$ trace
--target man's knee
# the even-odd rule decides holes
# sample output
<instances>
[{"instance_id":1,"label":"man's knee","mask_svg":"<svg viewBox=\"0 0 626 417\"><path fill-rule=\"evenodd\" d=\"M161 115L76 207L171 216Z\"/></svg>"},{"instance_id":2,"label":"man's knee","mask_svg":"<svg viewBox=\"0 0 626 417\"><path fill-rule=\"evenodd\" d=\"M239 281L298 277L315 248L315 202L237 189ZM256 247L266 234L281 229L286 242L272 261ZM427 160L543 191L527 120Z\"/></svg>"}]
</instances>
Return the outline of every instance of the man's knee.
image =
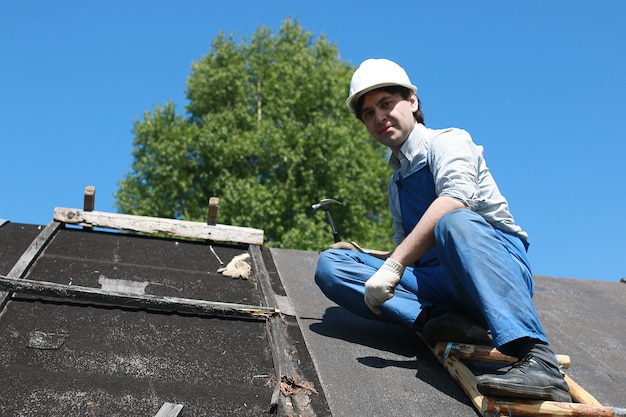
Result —
<instances>
[{"instance_id":1,"label":"man's knee","mask_svg":"<svg viewBox=\"0 0 626 417\"><path fill-rule=\"evenodd\" d=\"M469 224L477 220L483 220L481 216L471 210L460 208L452 211L444 215L438 222L435 229L435 234L438 235L452 231L461 231L467 229Z\"/></svg>"},{"instance_id":2,"label":"man's knee","mask_svg":"<svg viewBox=\"0 0 626 417\"><path fill-rule=\"evenodd\" d=\"M334 287L338 278L337 267L342 263L346 261L342 259L345 257L344 250L329 249L320 253L317 263L315 275L315 282L321 290L326 293Z\"/></svg>"}]
</instances>

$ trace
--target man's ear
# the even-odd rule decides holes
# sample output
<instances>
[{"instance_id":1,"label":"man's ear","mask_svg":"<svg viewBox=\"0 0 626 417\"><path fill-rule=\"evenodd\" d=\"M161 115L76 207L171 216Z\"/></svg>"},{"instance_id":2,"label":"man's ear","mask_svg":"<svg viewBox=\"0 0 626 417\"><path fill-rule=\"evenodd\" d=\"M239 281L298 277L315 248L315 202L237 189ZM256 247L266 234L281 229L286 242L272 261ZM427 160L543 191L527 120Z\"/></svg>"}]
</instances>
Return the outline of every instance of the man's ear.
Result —
<instances>
[{"instance_id":1,"label":"man's ear","mask_svg":"<svg viewBox=\"0 0 626 417\"><path fill-rule=\"evenodd\" d=\"M418 111L419 107L419 102L417 97L415 94L411 94L411 95L409 98L409 100L411 107L412 112L414 112Z\"/></svg>"}]
</instances>

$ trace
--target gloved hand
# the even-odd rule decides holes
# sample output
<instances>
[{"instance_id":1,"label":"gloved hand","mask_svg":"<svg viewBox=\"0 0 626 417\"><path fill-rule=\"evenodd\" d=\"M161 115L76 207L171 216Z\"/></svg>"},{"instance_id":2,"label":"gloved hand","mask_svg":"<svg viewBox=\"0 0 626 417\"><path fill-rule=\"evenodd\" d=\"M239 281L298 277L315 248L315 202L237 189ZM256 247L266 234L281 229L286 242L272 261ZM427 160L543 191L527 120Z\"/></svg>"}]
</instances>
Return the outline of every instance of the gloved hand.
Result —
<instances>
[{"instance_id":1,"label":"gloved hand","mask_svg":"<svg viewBox=\"0 0 626 417\"><path fill-rule=\"evenodd\" d=\"M246 252L240 255L236 256L228 263L226 267L218 269L217 272L221 273L225 276L236 278L248 279L251 271L251 266L245 261L250 258L250 254Z\"/></svg>"},{"instance_id":2,"label":"gloved hand","mask_svg":"<svg viewBox=\"0 0 626 417\"><path fill-rule=\"evenodd\" d=\"M377 272L365 282L365 302L370 310L377 315L381 314L380 305L394 296L394 292L396 287L400 281L406 267L391 258L387 258L385 262Z\"/></svg>"}]
</instances>

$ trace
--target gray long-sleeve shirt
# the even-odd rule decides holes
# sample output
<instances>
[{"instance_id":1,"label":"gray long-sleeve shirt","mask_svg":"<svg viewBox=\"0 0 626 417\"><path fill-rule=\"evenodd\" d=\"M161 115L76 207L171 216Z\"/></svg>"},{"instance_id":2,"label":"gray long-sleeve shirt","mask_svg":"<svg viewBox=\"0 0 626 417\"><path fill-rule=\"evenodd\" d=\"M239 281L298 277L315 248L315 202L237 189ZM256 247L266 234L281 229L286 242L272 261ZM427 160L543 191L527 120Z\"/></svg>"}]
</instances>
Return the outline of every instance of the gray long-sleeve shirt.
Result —
<instances>
[{"instance_id":1,"label":"gray long-sleeve shirt","mask_svg":"<svg viewBox=\"0 0 626 417\"><path fill-rule=\"evenodd\" d=\"M435 130L418 123L400 149L398 158L392 155L388 164L395 170L388 185L389 197L389 205L392 216L396 242L399 244L410 231L403 230L399 197L396 180L407 176L426 166L430 168L435 184L435 195L454 198L461 201L471 209L485 218L487 222L504 231L521 237L527 241L529 236L515 222L509 210L508 202L500 192L483 158L483 147L475 144L467 131L454 128Z\"/></svg>"}]
</instances>

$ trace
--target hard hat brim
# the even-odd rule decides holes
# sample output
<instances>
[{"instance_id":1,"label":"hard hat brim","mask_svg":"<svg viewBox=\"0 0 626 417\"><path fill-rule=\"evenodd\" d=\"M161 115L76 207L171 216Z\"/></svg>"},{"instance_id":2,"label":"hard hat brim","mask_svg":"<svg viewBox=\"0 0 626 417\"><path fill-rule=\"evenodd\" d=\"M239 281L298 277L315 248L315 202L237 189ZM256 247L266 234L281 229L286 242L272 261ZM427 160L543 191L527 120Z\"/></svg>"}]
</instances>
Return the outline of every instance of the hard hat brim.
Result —
<instances>
[{"instance_id":1,"label":"hard hat brim","mask_svg":"<svg viewBox=\"0 0 626 417\"><path fill-rule=\"evenodd\" d=\"M384 82L369 86L353 94L346 99L346 104L354 113L355 111L354 106L360 97L372 91L383 87L394 86L401 86L410 89L415 95L418 89L415 85L393 82Z\"/></svg>"}]
</instances>

